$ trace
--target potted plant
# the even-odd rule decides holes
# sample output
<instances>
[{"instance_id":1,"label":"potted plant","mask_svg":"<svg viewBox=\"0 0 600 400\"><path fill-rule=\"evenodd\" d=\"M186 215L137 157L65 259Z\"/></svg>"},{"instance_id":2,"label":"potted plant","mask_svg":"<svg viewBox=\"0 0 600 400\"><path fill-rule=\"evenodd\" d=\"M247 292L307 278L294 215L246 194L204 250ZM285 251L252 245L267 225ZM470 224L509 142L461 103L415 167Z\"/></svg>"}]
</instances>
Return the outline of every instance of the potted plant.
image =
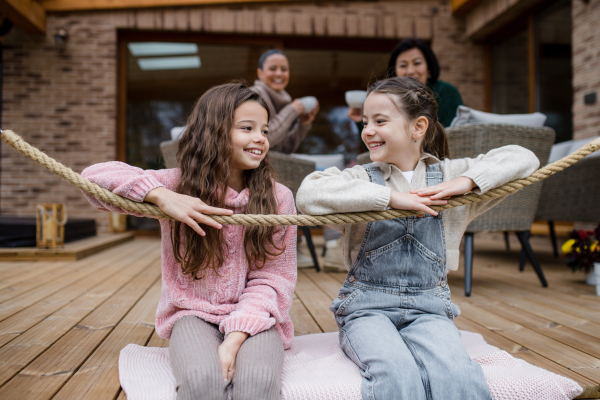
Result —
<instances>
[{"instance_id":1,"label":"potted plant","mask_svg":"<svg viewBox=\"0 0 600 400\"><path fill-rule=\"evenodd\" d=\"M586 282L592 285L596 285L597 294L600 295L600 223L594 231L574 230L571 234L570 239L563 244L562 249L564 256L564 260L571 269L575 272L582 269L586 274Z\"/></svg>"}]
</instances>

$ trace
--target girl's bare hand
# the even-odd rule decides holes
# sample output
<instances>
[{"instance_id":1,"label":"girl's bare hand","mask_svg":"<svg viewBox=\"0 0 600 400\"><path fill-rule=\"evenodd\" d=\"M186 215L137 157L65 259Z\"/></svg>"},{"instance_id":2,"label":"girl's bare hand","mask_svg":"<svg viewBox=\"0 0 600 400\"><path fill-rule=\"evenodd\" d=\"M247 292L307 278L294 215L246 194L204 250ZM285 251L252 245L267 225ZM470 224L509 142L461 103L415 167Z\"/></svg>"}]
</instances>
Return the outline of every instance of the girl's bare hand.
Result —
<instances>
[{"instance_id":1,"label":"girl's bare hand","mask_svg":"<svg viewBox=\"0 0 600 400\"><path fill-rule=\"evenodd\" d=\"M200 235L205 236L205 233L198 224L198 222L220 229L222 225L203 214L214 215L229 215L234 214L232 210L213 207L209 206L199 199L172 191L163 187L159 187L150 191L146 196L144 201L156 204L164 213L189 226Z\"/></svg>"},{"instance_id":2,"label":"girl's bare hand","mask_svg":"<svg viewBox=\"0 0 600 400\"><path fill-rule=\"evenodd\" d=\"M427 206L436 205L444 205L448 202L445 200L433 200L425 197L421 197L415 194L405 193L393 191L391 193L389 206L395 209L420 211L436 216L438 213Z\"/></svg>"},{"instance_id":3,"label":"girl's bare hand","mask_svg":"<svg viewBox=\"0 0 600 400\"><path fill-rule=\"evenodd\" d=\"M429 187L410 191L410 193L423 197L428 197L432 200L447 199L457 195L462 195L471 191L477 186L472 179L465 177L459 177L450 181Z\"/></svg>"},{"instance_id":4,"label":"girl's bare hand","mask_svg":"<svg viewBox=\"0 0 600 400\"><path fill-rule=\"evenodd\" d=\"M235 373L236 361L237 354L241 346L249 335L244 332L231 332L223 342L217 349L218 356L221 366L224 381L232 380Z\"/></svg>"}]
</instances>

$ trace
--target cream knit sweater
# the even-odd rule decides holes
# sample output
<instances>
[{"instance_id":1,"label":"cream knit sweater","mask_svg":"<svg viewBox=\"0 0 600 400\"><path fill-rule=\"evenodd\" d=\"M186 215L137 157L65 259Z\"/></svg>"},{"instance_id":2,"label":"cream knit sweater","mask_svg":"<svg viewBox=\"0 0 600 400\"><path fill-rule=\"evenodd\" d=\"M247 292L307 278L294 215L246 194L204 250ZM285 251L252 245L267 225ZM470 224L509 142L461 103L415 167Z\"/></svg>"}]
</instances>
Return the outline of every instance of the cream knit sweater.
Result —
<instances>
[{"instance_id":1,"label":"cream knit sweater","mask_svg":"<svg viewBox=\"0 0 600 400\"><path fill-rule=\"evenodd\" d=\"M539 167L539 159L530 151L517 145L511 145L492 150L486 154L473 159L469 158L451 160L447 159L440 161L432 155L423 153L416 166L411 185L405 178L402 173L395 165L381 162L374 162L382 171L385 186L371 183L368 175L362 165L340 171L334 167L321 172L315 172L306 177L298 191L296 199L298 208L302 213L317 215L348 212L379 211L385 210L389 204L391 191L408 192L413 189L426 187L426 165L439 162L446 182L462 175L472 179L478 187L475 192L482 194L493 188L500 186L510 181L527 177ZM447 210L442 212L447 254L446 266L448 270L457 270L459 261L459 243L470 221L500 202L502 197ZM359 223L333 227L343 233L343 249L345 265L349 270L356 258L368 223Z\"/></svg>"}]
</instances>

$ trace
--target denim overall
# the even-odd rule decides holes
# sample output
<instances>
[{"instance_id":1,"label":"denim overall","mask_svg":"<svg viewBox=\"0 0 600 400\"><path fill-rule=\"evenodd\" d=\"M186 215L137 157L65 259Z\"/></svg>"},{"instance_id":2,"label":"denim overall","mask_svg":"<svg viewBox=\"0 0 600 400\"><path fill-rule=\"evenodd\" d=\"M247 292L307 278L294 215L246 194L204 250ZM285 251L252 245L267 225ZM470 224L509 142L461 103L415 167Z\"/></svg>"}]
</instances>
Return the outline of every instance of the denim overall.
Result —
<instances>
[{"instance_id":1,"label":"denim overall","mask_svg":"<svg viewBox=\"0 0 600 400\"><path fill-rule=\"evenodd\" d=\"M480 365L470 360L453 320L461 311L450 300L450 292L446 279L446 250L443 221L440 212L439 216L409 217L368 223L358 255L337 298L333 302L330 309L334 313L340 332L340 344L347 356L360 367L363 378L362 387L362 400L492 400ZM427 185L431 186L442 182L443 176L438 163L427 167ZM365 168L373 183L385 185L380 168L368 163Z\"/></svg>"}]
</instances>

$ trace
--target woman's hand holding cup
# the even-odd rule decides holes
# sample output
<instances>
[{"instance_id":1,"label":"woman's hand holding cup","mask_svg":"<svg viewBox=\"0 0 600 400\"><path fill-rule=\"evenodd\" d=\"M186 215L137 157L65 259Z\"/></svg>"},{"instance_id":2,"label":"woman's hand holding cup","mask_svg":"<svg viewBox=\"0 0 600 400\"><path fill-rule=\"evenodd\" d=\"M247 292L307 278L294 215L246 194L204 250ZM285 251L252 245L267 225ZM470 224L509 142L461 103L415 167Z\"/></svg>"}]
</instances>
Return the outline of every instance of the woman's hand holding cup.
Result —
<instances>
[{"instance_id":1,"label":"woman's hand holding cup","mask_svg":"<svg viewBox=\"0 0 600 400\"><path fill-rule=\"evenodd\" d=\"M362 122L363 111L362 108L367 96L367 92L363 90L354 90L352 91L347 91L345 94L345 98L346 102L350 108L348 113L348 117L357 123Z\"/></svg>"},{"instance_id":2,"label":"woman's hand holding cup","mask_svg":"<svg viewBox=\"0 0 600 400\"><path fill-rule=\"evenodd\" d=\"M317 114L319 110L319 104L317 100L314 106L311 111L305 113L300 116L301 123L305 126L309 124L313 121Z\"/></svg>"}]
</instances>

